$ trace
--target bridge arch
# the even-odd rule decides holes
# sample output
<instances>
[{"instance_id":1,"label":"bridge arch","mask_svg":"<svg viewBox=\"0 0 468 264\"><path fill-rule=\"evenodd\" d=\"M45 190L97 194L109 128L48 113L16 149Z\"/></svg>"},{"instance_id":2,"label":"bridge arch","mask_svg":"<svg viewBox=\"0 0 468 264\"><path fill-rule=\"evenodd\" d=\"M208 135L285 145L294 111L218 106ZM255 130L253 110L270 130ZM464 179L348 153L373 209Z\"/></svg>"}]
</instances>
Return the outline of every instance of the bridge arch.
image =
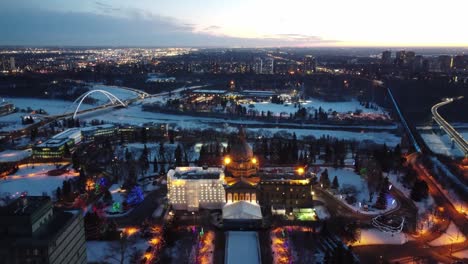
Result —
<instances>
[{"instance_id":1,"label":"bridge arch","mask_svg":"<svg viewBox=\"0 0 468 264\"><path fill-rule=\"evenodd\" d=\"M73 115L73 119L75 119L81 105L84 100L85 99L90 95L94 93L100 93L106 96L112 104L116 104L118 103L125 107L128 106L117 97L113 94L107 91L98 89L96 90L92 90L87 92L83 94L75 100L72 104L73 105L78 102L78 104L75 110Z\"/></svg>"}]
</instances>

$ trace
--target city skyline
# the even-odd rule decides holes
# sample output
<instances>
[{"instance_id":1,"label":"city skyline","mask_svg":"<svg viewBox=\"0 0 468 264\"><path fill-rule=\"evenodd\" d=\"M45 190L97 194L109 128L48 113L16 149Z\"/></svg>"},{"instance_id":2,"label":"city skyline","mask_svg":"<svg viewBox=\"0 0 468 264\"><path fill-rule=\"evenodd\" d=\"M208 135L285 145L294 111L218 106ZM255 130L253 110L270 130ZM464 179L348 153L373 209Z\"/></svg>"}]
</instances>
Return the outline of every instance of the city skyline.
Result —
<instances>
[{"instance_id":1,"label":"city skyline","mask_svg":"<svg viewBox=\"0 0 468 264\"><path fill-rule=\"evenodd\" d=\"M458 0L445 1L443 5L435 3L392 1L344 1L338 0L322 2L294 1L286 5L277 1L206 1L201 5L195 1L188 0L183 3L166 3L159 1L98 1L85 0L79 2L48 0L38 3L25 0L15 1L8 0L0 3L0 20L3 26L0 31L3 36L0 45L127 46L193 46L216 47L276 47L280 46L297 47L468 47L468 37L460 33L457 26L463 23L463 11L468 4Z\"/></svg>"}]
</instances>

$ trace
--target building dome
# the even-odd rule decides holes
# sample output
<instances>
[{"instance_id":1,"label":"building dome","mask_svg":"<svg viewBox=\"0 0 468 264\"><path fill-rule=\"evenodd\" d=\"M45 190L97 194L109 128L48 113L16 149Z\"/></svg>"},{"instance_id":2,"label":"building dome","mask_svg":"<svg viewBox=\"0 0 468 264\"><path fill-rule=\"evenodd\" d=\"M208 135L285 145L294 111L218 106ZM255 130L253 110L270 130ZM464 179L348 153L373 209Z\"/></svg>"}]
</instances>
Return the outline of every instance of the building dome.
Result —
<instances>
[{"instance_id":1,"label":"building dome","mask_svg":"<svg viewBox=\"0 0 468 264\"><path fill-rule=\"evenodd\" d=\"M243 140L241 140L232 145L229 156L235 161L248 161L253 158L253 151L249 144Z\"/></svg>"}]
</instances>

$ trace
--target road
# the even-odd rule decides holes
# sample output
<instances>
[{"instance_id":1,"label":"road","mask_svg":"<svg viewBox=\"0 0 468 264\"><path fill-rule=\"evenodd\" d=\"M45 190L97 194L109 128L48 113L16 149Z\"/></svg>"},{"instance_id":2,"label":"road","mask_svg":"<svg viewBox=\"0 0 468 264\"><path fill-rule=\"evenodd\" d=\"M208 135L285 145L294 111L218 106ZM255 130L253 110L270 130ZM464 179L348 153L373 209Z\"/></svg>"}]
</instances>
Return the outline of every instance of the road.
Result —
<instances>
[{"instance_id":1,"label":"road","mask_svg":"<svg viewBox=\"0 0 468 264\"><path fill-rule=\"evenodd\" d=\"M413 168L418 174L419 178L423 179L427 183L430 194L433 198L438 207L444 208L445 214L456 224L459 229L461 229L464 235L468 237L468 221L465 215L459 212L450 201L439 188L435 179L429 173L424 167L421 163L419 158L421 154L415 153L407 156L407 161Z\"/></svg>"},{"instance_id":2,"label":"road","mask_svg":"<svg viewBox=\"0 0 468 264\"><path fill-rule=\"evenodd\" d=\"M351 218L355 220L359 220L363 224L371 224L372 219L376 217L376 215L370 214L364 214L357 212L345 205L345 201L338 200L333 196L331 194L320 188L314 188L315 194L315 198L324 202L332 215L335 216L342 216ZM414 213L416 209L412 201L407 198L399 191L395 188L391 189L390 194L399 202L396 208L388 211L383 215L389 215L402 216L406 218L411 217Z\"/></svg>"},{"instance_id":3,"label":"road","mask_svg":"<svg viewBox=\"0 0 468 264\"><path fill-rule=\"evenodd\" d=\"M433 118L450 137L452 140L456 142L458 147L461 149L465 156L466 157L468 157L468 144L466 140L444 119L441 116L438 112L438 109L443 106L451 103L456 100L459 100L463 98L463 96L460 97L447 99L439 103L438 103L431 108L431 110Z\"/></svg>"}]
</instances>

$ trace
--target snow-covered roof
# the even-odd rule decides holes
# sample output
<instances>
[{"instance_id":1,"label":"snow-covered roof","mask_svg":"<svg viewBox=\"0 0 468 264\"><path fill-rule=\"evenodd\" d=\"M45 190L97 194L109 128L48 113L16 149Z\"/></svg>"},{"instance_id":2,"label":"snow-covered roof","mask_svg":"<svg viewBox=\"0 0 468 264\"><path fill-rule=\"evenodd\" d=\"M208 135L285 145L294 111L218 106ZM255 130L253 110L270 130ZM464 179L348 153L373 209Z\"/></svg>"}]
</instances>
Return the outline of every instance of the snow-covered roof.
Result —
<instances>
[{"instance_id":1,"label":"snow-covered roof","mask_svg":"<svg viewBox=\"0 0 468 264\"><path fill-rule=\"evenodd\" d=\"M175 179L197 180L204 179L224 179L224 172L222 168L216 167L209 167L205 168L201 167L177 167L174 169L169 170L167 174L168 178Z\"/></svg>"},{"instance_id":2,"label":"snow-covered roof","mask_svg":"<svg viewBox=\"0 0 468 264\"><path fill-rule=\"evenodd\" d=\"M236 219L257 220L262 219L262 216L260 206L257 204L245 201L237 201L239 202L230 203L226 204L223 208L223 219Z\"/></svg>"},{"instance_id":3,"label":"snow-covered roof","mask_svg":"<svg viewBox=\"0 0 468 264\"><path fill-rule=\"evenodd\" d=\"M196 89L198 90L194 90L193 93L199 93L216 94L222 94L226 93L226 90L216 90L200 89Z\"/></svg>"},{"instance_id":4,"label":"snow-covered roof","mask_svg":"<svg viewBox=\"0 0 468 264\"><path fill-rule=\"evenodd\" d=\"M225 251L225 264L234 264L238 263L247 264L260 264L261 262L260 251L258 239L258 236L256 232L238 231L231 231L227 233L227 239Z\"/></svg>"},{"instance_id":5,"label":"snow-covered roof","mask_svg":"<svg viewBox=\"0 0 468 264\"><path fill-rule=\"evenodd\" d=\"M62 139L75 138L81 136L81 132L79 128L69 128L71 129L67 129L57 134L52 137L54 139Z\"/></svg>"},{"instance_id":6,"label":"snow-covered roof","mask_svg":"<svg viewBox=\"0 0 468 264\"><path fill-rule=\"evenodd\" d=\"M81 129L82 132L94 131L100 129L116 128L114 124L102 124L102 125L86 127L82 128Z\"/></svg>"}]
</instances>

